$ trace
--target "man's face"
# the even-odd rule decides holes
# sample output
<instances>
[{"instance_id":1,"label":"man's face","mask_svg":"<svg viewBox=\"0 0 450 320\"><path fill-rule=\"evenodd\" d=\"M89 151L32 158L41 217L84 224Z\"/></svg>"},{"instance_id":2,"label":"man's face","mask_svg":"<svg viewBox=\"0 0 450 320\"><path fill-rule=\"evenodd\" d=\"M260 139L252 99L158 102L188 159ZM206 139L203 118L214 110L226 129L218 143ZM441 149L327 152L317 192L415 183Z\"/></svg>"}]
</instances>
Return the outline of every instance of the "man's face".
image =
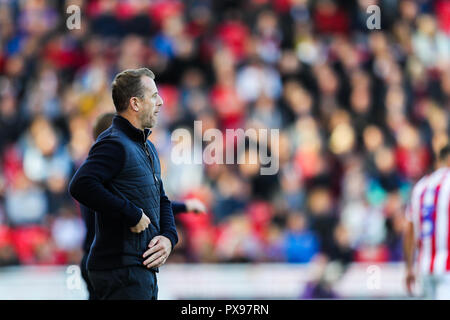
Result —
<instances>
[{"instance_id":1,"label":"man's face","mask_svg":"<svg viewBox=\"0 0 450 320\"><path fill-rule=\"evenodd\" d=\"M157 88L154 80L144 75L141 79L144 90L144 97L141 101L140 119L142 128L151 128L155 126L157 121L157 116L163 103L163 99L159 96Z\"/></svg>"}]
</instances>

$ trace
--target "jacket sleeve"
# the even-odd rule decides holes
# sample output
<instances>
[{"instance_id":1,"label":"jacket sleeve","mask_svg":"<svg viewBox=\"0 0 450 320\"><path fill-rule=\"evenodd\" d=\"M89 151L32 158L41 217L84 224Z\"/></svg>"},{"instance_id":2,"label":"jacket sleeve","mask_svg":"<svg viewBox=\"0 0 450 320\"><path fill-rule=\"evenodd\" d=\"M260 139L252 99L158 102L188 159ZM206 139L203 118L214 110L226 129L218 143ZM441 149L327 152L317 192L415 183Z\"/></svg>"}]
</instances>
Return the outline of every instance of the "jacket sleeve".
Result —
<instances>
[{"instance_id":1,"label":"jacket sleeve","mask_svg":"<svg viewBox=\"0 0 450 320\"><path fill-rule=\"evenodd\" d=\"M160 235L167 237L170 241L172 245L172 250L173 250L178 241L178 237L172 208L172 204L165 193L163 185L162 179L160 179ZM157 162L159 159L157 151L153 144L149 141L146 141L156 156Z\"/></svg>"},{"instance_id":2,"label":"jacket sleeve","mask_svg":"<svg viewBox=\"0 0 450 320\"><path fill-rule=\"evenodd\" d=\"M160 221L161 235L166 237L171 241L172 247L172 251L178 241L178 237L173 214L171 202L170 201L165 193L162 181L160 183L161 196L160 194Z\"/></svg>"},{"instance_id":3,"label":"jacket sleeve","mask_svg":"<svg viewBox=\"0 0 450 320\"><path fill-rule=\"evenodd\" d=\"M105 185L109 182L119 173L123 166L125 159L125 152L123 147L119 142L105 138L96 143L92 147L86 160L74 175L69 185L69 191L72 197L84 205L98 212L104 212L110 214L112 218L119 218L124 215L126 225L130 227L134 226L138 223L142 216L142 210L136 206L130 201L117 196L107 189Z\"/></svg>"}]
</instances>

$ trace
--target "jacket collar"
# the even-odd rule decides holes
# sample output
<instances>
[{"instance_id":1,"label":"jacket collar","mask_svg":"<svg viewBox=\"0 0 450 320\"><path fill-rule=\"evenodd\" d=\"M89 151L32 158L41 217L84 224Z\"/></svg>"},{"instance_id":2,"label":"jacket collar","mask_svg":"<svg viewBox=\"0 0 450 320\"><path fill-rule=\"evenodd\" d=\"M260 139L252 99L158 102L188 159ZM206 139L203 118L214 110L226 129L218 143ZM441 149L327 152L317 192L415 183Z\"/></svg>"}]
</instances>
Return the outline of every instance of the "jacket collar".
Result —
<instances>
[{"instance_id":1,"label":"jacket collar","mask_svg":"<svg viewBox=\"0 0 450 320\"><path fill-rule=\"evenodd\" d=\"M148 128L141 130L133 126L128 120L118 114L117 113L113 119L113 126L117 128L123 132L131 139L138 142L145 142L152 131Z\"/></svg>"}]
</instances>

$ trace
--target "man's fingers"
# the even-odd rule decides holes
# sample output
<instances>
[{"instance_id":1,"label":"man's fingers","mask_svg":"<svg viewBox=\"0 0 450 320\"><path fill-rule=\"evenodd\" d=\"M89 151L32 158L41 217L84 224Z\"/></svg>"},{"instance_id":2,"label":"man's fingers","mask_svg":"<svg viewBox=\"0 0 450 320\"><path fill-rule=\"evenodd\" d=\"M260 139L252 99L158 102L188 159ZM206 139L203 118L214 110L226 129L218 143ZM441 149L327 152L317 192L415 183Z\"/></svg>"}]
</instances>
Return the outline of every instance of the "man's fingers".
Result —
<instances>
[{"instance_id":1,"label":"man's fingers","mask_svg":"<svg viewBox=\"0 0 450 320\"><path fill-rule=\"evenodd\" d=\"M149 248L143 255L144 258L151 256L142 263L149 268L158 267L164 264L170 253L170 241L166 237L162 236L155 236L150 242L148 246Z\"/></svg>"},{"instance_id":2,"label":"man's fingers","mask_svg":"<svg viewBox=\"0 0 450 320\"><path fill-rule=\"evenodd\" d=\"M162 251L157 252L152 255L147 259L144 261L144 265L146 265L148 267L155 261L164 256L164 251L160 250Z\"/></svg>"},{"instance_id":3,"label":"man's fingers","mask_svg":"<svg viewBox=\"0 0 450 320\"><path fill-rule=\"evenodd\" d=\"M152 262L151 264L147 265L147 268L158 267L162 265L165 261L166 258L165 255L162 255L162 256Z\"/></svg>"},{"instance_id":4,"label":"man's fingers","mask_svg":"<svg viewBox=\"0 0 450 320\"><path fill-rule=\"evenodd\" d=\"M130 227L130 230L135 233L139 233L145 230L149 226L150 222L150 220L147 215L143 212L140 220L136 226Z\"/></svg>"},{"instance_id":5,"label":"man's fingers","mask_svg":"<svg viewBox=\"0 0 450 320\"><path fill-rule=\"evenodd\" d=\"M158 243L160 238L158 237L160 236L157 236L153 238L150 242L148 246L150 248L157 244Z\"/></svg>"},{"instance_id":6,"label":"man's fingers","mask_svg":"<svg viewBox=\"0 0 450 320\"><path fill-rule=\"evenodd\" d=\"M163 250L163 246L161 245L156 245L158 246L154 246L149 249L148 250L144 252L143 257L145 258L150 255L151 255L156 252L161 250L162 248Z\"/></svg>"},{"instance_id":7,"label":"man's fingers","mask_svg":"<svg viewBox=\"0 0 450 320\"><path fill-rule=\"evenodd\" d=\"M170 253L170 242L168 245L169 240L163 236L155 236L150 242L148 246L150 249L144 252L143 258L150 257L143 262L144 266L145 265L149 268L155 267L159 267L160 265L164 264L167 258Z\"/></svg>"},{"instance_id":8,"label":"man's fingers","mask_svg":"<svg viewBox=\"0 0 450 320\"><path fill-rule=\"evenodd\" d=\"M131 227L130 230L135 233L140 233L146 229L148 227L143 227L139 228L135 227Z\"/></svg>"}]
</instances>

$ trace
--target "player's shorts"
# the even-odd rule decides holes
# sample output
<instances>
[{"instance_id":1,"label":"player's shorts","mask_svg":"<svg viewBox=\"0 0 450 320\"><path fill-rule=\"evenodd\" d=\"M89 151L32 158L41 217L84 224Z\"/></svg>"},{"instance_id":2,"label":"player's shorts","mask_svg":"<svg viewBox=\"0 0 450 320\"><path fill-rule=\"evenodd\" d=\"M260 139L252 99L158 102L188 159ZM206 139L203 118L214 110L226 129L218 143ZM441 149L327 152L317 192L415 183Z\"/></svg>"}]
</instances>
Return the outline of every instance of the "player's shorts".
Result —
<instances>
[{"instance_id":1,"label":"player's shorts","mask_svg":"<svg viewBox=\"0 0 450 320\"><path fill-rule=\"evenodd\" d=\"M423 275L421 278L422 296L423 294L424 299L437 300L450 300L450 274L446 274L444 275Z\"/></svg>"}]
</instances>

